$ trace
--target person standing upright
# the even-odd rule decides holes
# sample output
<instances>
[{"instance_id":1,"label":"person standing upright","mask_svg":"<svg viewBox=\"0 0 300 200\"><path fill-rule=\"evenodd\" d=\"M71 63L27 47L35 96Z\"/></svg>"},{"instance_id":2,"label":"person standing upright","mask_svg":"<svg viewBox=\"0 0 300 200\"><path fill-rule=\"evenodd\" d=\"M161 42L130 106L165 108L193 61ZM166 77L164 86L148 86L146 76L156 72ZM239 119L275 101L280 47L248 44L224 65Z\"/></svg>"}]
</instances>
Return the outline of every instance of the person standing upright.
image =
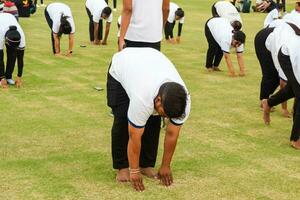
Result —
<instances>
[{"instance_id":1,"label":"person standing upright","mask_svg":"<svg viewBox=\"0 0 300 200\"><path fill-rule=\"evenodd\" d=\"M169 12L169 8L170 0L123 0L123 6L121 26L120 32L119 45L119 49L123 49L125 47L151 47L160 50L163 28L167 20Z\"/></svg>"}]
</instances>

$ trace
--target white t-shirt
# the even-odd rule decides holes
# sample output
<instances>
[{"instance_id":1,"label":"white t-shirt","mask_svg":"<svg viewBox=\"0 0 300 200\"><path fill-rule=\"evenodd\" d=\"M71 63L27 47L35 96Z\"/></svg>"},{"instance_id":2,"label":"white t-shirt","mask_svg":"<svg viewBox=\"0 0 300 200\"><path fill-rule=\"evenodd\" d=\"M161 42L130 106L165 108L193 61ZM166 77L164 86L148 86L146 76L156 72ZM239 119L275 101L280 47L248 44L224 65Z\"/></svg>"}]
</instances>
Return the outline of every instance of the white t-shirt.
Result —
<instances>
[{"instance_id":1,"label":"white t-shirt","mask_svg":"<svg viewBox=\"0 0 300 200\"><path fill-rule=\"evenodd\" d=\"M166 20L170 23L173 23L176 19L175 20L176 16L175 13L179 7L178 5L172 2L170 2L169 11L168 19ZM179 21L179 23L183 24L184 22L184 17L182 17Z\"/></svg>"},{"instance_id":2,"label":"white t-shirt","mask_svg":"<svg viewBox=\"0 0 300 200\"><path fill-rule=\"evenodd\" d=\"M63 3L51 3L46 8L49 15L53 22L52 29L52 30L54 33L58 33L61 23L61 16L64 15L64 16L68 16L67 20L70 24L72 29L71 32L71 33L75 33L75 26L74 21L71 10L69 6Z\"/></svg>"},{"instance_id":3,"label":"white t-shirt","mask_svg":"<svg viewBox=\"0 0 300 200\"><path fill-rule=\"evenodd\" d=\"M99 23L100 19L104 19L101 16L101 14L104 8L109 6L108 5L104 0L87 0L86 2L86 6L89 10L90 11L92 16L93 16L93 20L95 23ZM113 19L113 14L111 13L109 17L105 20L109 23L111 23Z\"/></svg>"},{"instance_id":4,"label":"white t-shirt","mask_svg":"<svg viewBox=\"0 0 300 200\"><path fill-rule=\"evenodd\" d=\"M264 21L264 28L268 27L267 26L271 24L271 22L272 22L280 17L280 14L278 10L276 9L274 9L270 12L269 12Z\"/></svg>"},{"instance_id":5,"label":"white t-shirt","mask_svg":"<svg viewBox=\"0 0 300 200\"><path fill-rule=\"evenodd\" d=\"M0 50L3 50L5 42L5 35L7 31L8 31L10 26L15 26L17 27L17 31L20 33L21 37L20 43L18 48L22 49L25 48L25 36L23 31L21 27L14 16L12 14L6 13L0 13Z\"/></svg>"},{"instance_id":6,"label":"white t-shirt","mask_svg":"<svg viewBox=\"0 0 300 200\"><path fill-rule=\"evenodd\" d=\"M125 39L132 41L141 42L146 42L153 43L160 42L162 38L163 26L163 19L162 6L163 0L132 0L132 14L130 22L125 37Z\"/></svg>"},{"instance_id":7,"label":"white t-shirt","mask_svg":"<svg viewBox=\"0 0 300 200\"><path fill-rule=\"evenodd\" d=\"M214 38L221 48L223 52L230 53L231 44L233 35L233 28L228 20L224 18L220 17L216 17L209 20L207 24ZM244 51L244 46L243 44L236 48L236 50L239 54L240 53Z\"/></svg>"},{"instance_id":8,"label":"white t-shirt","mask_svg":"<svg viewBox=\"0 0 300 200\"><path fill-rule=\"evenodd\" d=\"M281 49L283 54L291 57L290 58L290 59L292 66L293 71L298 84L300 84L300 53L299 49L300 43L300 37L295 34L292 36L291 34L290 37L284 44L283 42Z\"/></svg>"},{"instance_id":9,"label":"white t-shirt","mask_svg":"<svg viewBox=\"0 0 300 200\"><path fill-rule=\"evenodd\" d=\"M274 31L270 34L266 40L265 44L267 49L271 52L273 62L275 67L280 73L280 77L285 80L286 80L284 73L280 72L281 68L278 59L278 54L280 49L284 44L287 45L292 45L293 41L292 38L295 37L295 33L293 29L289 25L285 23L286 24L283 23L282 25L275 28Z\"/></svg>"},{"instance_id":10,"label":"white t-shirt","mask_svg":"<svg viewBox=\"0 0 300 200\"><path fill-rule=\"evenodd\" d=\"M232 3L225 1L219 1L214 4L214 6L219 16L225 18L231 22L236 21L240 21L242 24L242 20L239 13L238 12L236 8Z\"/></svg>"},{"instance_id":11,"label":"white t-shirt","mask_svg":"<svg viewBox=\"0 0 300 200\"><path fill-rule=\"evenodd\" d=\"M299 28L300 26L300 13L296 11L289 13L285 15L284 15L283 19L288 22L290 22L298 26Z\"/></svg>"},{"instance_id":12,"label":"white t-shirt","mask_svg":"<svg viewBox=\"0 0 300 200\"><path fill-rule=\"evenodd\" d=\"M280 26L285 23L287 22L283 19L275 19L277 20L273 20L268 26L270 28L274 28Z\"/></svg>"},{"instance_id":13,"label":"white t-shirt","mask_svg":"<svg viewBox=\"0 0 300 200\"><path fill-rule=\"evenodd\" d=\"M181 84L186 90L188 94L189 94L184 83L175 67L165 55L158 51L152 48L125 48L120 52L116 53L113 57L111 66L109 72L113 78L120 82L122 86L125 90L130 100L128 111L128 121L136 127L144 127L148 119L152 115L158 115L154 108L154 100L157 95L161 85L166 82L175 82ZM190 95L188 95L187 104L184 117L179 119L172 119L170 120L176 124L183 124L188 117L190 110Z\"/></svg>"}]
</instances>

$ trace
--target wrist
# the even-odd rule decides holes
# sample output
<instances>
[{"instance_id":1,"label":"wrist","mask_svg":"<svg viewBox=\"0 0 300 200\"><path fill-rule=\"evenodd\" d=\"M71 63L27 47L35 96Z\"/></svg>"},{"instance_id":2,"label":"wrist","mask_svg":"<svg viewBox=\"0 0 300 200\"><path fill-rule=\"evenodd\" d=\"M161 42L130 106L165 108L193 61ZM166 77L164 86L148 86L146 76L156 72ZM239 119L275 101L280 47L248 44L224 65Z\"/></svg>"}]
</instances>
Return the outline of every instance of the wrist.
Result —
<instances>
[{"instance_id":1,"label":"wrist","mask_svg":"<svg viewBox=\"0 0 300 200\"><path fill-rule=\"evenodd\" d=\"M131 174L139 174L140 172L140 168L136 168L132 169L134 168L129 168L130 175Z\"/></svg>"}]
</instances>

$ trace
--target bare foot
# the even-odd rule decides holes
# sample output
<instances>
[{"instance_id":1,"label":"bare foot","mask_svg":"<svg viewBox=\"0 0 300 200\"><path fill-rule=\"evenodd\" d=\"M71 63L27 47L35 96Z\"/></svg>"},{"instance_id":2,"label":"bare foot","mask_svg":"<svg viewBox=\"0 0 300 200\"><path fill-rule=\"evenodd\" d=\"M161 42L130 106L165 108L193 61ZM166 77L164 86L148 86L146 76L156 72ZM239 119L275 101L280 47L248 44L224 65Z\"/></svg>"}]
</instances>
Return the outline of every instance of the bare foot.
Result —
<instances>
[{"instance_id":1,"label":"bare foot","mask_svg":"<svg viewBox=\"0 0 300 200\"><path fill-rule=\"evenodd\" d=\"M221 72L223 70L219 69L219 68L220 67L213 67L213 71Z\"/></svg>"},{"instance_id":2,"label":"bare foot","mask_svg":"<svg viewBox=\"0 0 300 200\"><path fill-rule=\"evenodd\" d=\"M239 75L240 77L244 77L245 76L245 72L240 72Z\"/></svg>"},{"instance_id":3,"label":"bare foot","mask_svg":"<svg viewBox=\"0 0 300 200\"><path fill-rule=\"evenodd\" d=\"M286 109L282 109L282 113L283 117L287 118L291 118L291 116L288 110Z\"/></svg>"},{"instance_id":4,"label":"bare foot","mask_svg":"<svg viewBox=\"0 0 300 200\"><path fill-rule=\"evenodd\" d=\"M298 141L291 141L291 146L296 149L299 150L300 150L300 139L296 140Z\"/></svg>"},{"instance_id":5,"label":"bare foot","mask_svg":"<svg viewBox=\"0 0 300 200\"><path fill-rule=\"evenodd\" d=\"M153 169L155 168L149 167L145 168L141 168L141 173L147 177L150 178L155 179L159 178L157 176L157 172Z\"/></svg>"},{"instance_id":6,"label":"bare foot","mask_svg":"<svg viewBox=\"0 0 300 200\"><path fill-rule=\"evenodd\" d=\"M236 77L236 74L234 73L229 73L229 76L232 77Z\"/></svg>"},{"instance_id":7,"label":"bare foot","mask_svg":"<svg viewBox=\"0 0 300 200\"><path fill-rule=\"evenodd\" d=\"M208 72L213 72L214 71L213 68L207 68Z\"/></svg>"},{"instance_id":8,"label":"bare foot","mask_svg":"<svg viewBox=\"0 0 300 200\"><path fill-rule=\"evenodd\" d=\"M271 109L267 102L267 99L263 99L262 101L263 115L263 119L266 125L269 125L270 123L270 111Z\"/></svg>"},{"instance_id":9,"label":"bare foot","mask_svg":"<svg viewBox=\"0 0 300 200\"><path fill-rule=\"evenodd\" d=\"M125 168L117 170L116 180L119 182L126 182L130 181L129 169L128 168Z\"/></svg>"}]
</instances>

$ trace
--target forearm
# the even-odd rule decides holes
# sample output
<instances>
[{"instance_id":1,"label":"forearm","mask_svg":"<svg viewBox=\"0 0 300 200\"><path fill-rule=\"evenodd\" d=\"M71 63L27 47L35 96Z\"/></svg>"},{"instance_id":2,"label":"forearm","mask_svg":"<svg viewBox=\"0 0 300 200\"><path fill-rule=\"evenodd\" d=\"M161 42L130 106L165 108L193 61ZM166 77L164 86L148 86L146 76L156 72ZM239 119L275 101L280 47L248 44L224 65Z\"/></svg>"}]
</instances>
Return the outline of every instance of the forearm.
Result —
<instances>
[{"instance_id":1,"label":"forearm","mask_svg":"<svg viewBox=\"0 0 300 200\"><path fill-rule=\"evenodd\" d=\"M106 25L105 34L104 39L105 43L107 41L110 29L110 23L107 22Z\"/></svg>"},{"instance_id":2,"label":"forearm","mask_svg":"<svg viewBox=\"0 0 300 200\"><path fill-rule=\"evenodd\" d=\"M68 48L69 52L71 52L73 51L74 43L74 34L71 33L69 36L69 50Z\"/></svg>"},{"instance_id":3,"label":"forearm","mask_svg":"<svg viewBox=\"0 0 300 200\"><path fill-rule=\"evenodd\" d=\"M99 41L98 35L99 29L99 24L94 22L94 41Z\"/></svg>"},{"instance_id":4,"label":"forearm","mask_svg":"<svg viewBox=\"0 0 300 200\"><path fill-rule=\"evenodd\" d=\"M127 30L129 26L132 14L132 0L123 0L123 7L121 23L120 34L120 40L123 41L125 37Z\"/></svg>"},{"instance_id":5,"label":"forearm","mask_svg":"<svg viewBox=\"0 0 300 200\"><path fill-rule=\"evenodd\" d=\"M130 138L128 142L128 149L127 151L128 155L129 167L132 169L138 169L139 167L139 161L141 145L141 141L134 141L134 140Z\"/></svg>"},{"instance_id":6,"label":"forearm","mask_svg":"<svg viewBox=\"0 0 300 200\"><path fill-rule=\"evenodd\" d=\"M5 78L4 63L4 55L3 50L0 50L0 79Z\"/></svg>"},{"instance_id":7,"label":"forearm","mask_svg":"<svg viewBox=\"0 0 300 200\"><path fill-rule=\"evenodd\" d=\"M60 40L57 34L53 34L54 36L54 44L55 52L56 54L60 53Z\"/></svg>"},{"instance_id":8,"label":"forearm","mask_svg":"<svg viewBox=\"0 0 300 200\"><path fill-rule=\"evenodd\" d=\"M228 53L224 53L225 60L227 65L227 67L229 71L229 73L234 73L233 64L229 54Z\"/></svg>"},{"instance_id":9,"label":"forearm","mask_svg":"<svg viewBox=\"0 0 300 200\"><path fill-rule=\"evenodd\" d=\"M168 18L169 12L170 0L163 0L162 10L163 14L163 25L164 27L166 23Z\"/></svg>"},{"instance_id":10,"label":"forearm","mask_svg":"<svg viewBox=\"0 0 300 200\"><path fill-rule=\"evenodd\" d=\"M22 77L24 64L24 54L25 50L23 49L21 50L17 50L17 56L18 68L18 72L17 76L20 77Z\"/></svg>"},{"instance_id":11,"label":"forearm","mask_svg":"<svg viewBox=\"0 0 300 200\"><path fill-rule=\"evenodd\" d=\"M180 37L181 35L183 25L184 24L180 23L178 25L178 35L176 36Z\"/></svg>"},{"instance_id":12,"label":"forearm","mask_svg":"<svg viewBox=\"0 0 300 200\"><path fill-rule=\"evenodd\" d=\"M180 126L176 126L170 122L168 125L166 132L164 143L164 149L162 161L161 167L170 167L173 155L175 151L176 146L178 137L179 136Z\"/></svg>"},{"instance_id":13,"label":"forearm","mask_svg":"<svg viewBox=\"0 0 300 200\"><path fill-rule=\"evenodd\" d=\"M245 70L245 66L243 57L243 53L237 53L237 58L240 70L242 71L243 70L244 71Z\"/></svg>"}]
</instances>

